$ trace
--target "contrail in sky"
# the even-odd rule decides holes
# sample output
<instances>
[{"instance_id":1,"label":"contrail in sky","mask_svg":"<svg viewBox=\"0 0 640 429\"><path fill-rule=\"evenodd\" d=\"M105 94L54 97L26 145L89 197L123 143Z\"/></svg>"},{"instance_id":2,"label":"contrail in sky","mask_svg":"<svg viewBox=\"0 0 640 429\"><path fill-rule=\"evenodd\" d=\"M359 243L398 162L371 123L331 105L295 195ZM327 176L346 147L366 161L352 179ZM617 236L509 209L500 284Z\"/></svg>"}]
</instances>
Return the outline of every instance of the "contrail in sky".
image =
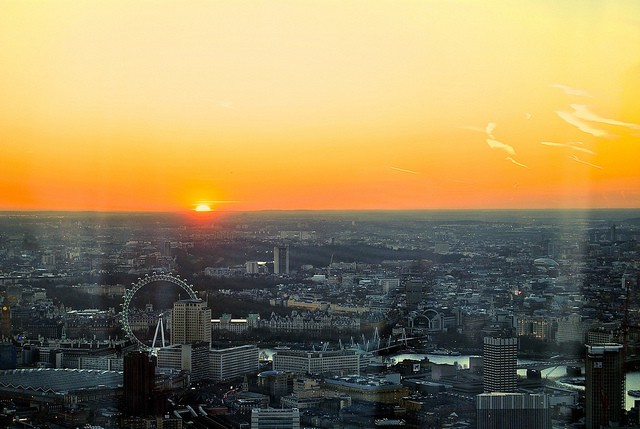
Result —
<instances>
[{"instance_id":1,"label":"contrail in sky","mask_svg":"<svg viewBox=\"0 0 640 429\"><path fill-rule=\"evenodd\" d=\"M584 161L580 159L575 155L571 156L568 158L572 159L577 162L593 167L599 169L603 169L603 167Z\"/></svg>"},{"instance_id":2,"label":"contrail in sky","mask_svg":"<svg viewBox=\"0 0 640 429\"><path fill-rule=\"evenodd\" d=\"M421 173L405 169L394 167L388 167L390 168L397 171L413 174L418 175L422 174Z\"/></svg>"},{"instance_id":3,"label":"contrail in sky","mask_svg":"<svg viewBox=\"0 0 640 429\"><path fill-rule=\"evenodd\" d=\"M213 204L232 203L237 203L241 201L236 200L199 200L197 204Z\"/></svg>"},{"instance_id":4,"label":"contrail in sky","mask_svg":"<svg viewBox=\"0 0 640 429\"><path fill-rule=\"evenodd\" d=\"M592 151L591 150L584 147L578 146L574 144L566 143L560 143L554 142L545 141L541 142L542 145L558 147L564 147L568 148L585 153L594 155L596 153ZM574 142L577 144L583 144L580 142Z\"/></svg>"},{"instance_id":5,"label":"contrail in sky","mask_svg":"<svg viewBox=\"0 0 640 429\"><path fill-rule=\"evenodd\" d=\"M489 137L486 141L489 146L493 149L500 149L504 150L511 155L515 155L515 150L510 146L497 140L490 138Z\"/></svg>"},{"instance_id":6,"label":"contrail in sky","mask_svg":"<svg viewBox=\"0 0 640 429\"><path fill-rule=\"evenodd\" d=\"M483 128L474 126L460 126L459 128L473 131L480 132L484 133L486 131Z\"/></svg>"},{"instance_id":7,"label":"contrail in sky","mask_svg":"<svg viewBox=\"0 0 640 429\"><path fill-rule=\"evenodd\" d=\"M516 165L520 166L521 167L526 168L528 169L529 167L523 164L518 162L512 158L510 157L506 157L506 159L510 161Z\"/></svg>"},{"instance_id":8,"label":"contrail in sky","mask_svg":"<svg viewBox=\"0 0 640 429\"><path fill-rule=\"evenodd\" d=\"M460 126L459 128L465 129L478 132L486 133L488 137L493 138L493 134L492 134L496 126L497 125L493 122L489 122L486 126L487 127L483 128L475 126Z\"/></svg>"},{"instance_id":9,"label":"contrail in sky","mask_svg":"<svg viewBox=\"0 0 640 429\"><path fill-rule=\"evenodd\" d=\"M564 92L569 95L572 95L586 97L594 97L586 91L581 89L575 88L560 84L551 84L550 87L561 89Z\"/></svg>"}]
</instances>

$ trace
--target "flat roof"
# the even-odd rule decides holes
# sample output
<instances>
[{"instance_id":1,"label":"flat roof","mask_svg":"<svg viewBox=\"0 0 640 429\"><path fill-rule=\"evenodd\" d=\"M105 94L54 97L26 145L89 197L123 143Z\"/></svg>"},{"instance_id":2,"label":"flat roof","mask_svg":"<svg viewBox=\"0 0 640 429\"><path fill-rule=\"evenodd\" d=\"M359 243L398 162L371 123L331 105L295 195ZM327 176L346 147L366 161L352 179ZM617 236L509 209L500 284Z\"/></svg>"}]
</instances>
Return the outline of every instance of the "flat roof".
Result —
<instances>
[{"instance_id":1,"label":"flat roof","mask_svg":"<svg viewBox=\"0 0 640 429\"><path fill-rule=\"evenodd\" d=\"M37 368L35 369L21 369L0 371L0 389L7 389L59 394L63 394L73 391L86 390L115 389L123 385L123 373L118 371L112 371L77 369L65 369Z\"/></svg>"}]
</instances>

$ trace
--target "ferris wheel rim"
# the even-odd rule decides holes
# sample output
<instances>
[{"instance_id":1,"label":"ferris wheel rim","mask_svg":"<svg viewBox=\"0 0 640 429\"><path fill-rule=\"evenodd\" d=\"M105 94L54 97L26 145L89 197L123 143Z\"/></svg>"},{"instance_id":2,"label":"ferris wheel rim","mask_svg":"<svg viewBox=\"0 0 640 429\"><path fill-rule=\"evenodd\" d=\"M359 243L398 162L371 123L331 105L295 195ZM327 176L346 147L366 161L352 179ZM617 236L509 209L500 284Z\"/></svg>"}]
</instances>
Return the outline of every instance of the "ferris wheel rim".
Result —
<instances>
[{"instance_id":1,"label":"ferris wheel rim","mask_svg":"<svg viewBox=\"0 0 640 429\"><path fill-rule=\"evenodd\" d=\"M193 289L193 286L188 283L178 275L174 275L171 273L154 273L151 275L147 274L142 278L138 278L138 282L132 284L131 289L126 289L123 298L121 317L122 326L126 336L127 337L137 343L139 347L145 350L153 349L138 339L131 328L129 320L129 308L132 300L136 293L143 287L151 283L162 281L171 283L178 286L188 294L190 299L198 299L197 295Z\"/></svg>"}]
</instances>

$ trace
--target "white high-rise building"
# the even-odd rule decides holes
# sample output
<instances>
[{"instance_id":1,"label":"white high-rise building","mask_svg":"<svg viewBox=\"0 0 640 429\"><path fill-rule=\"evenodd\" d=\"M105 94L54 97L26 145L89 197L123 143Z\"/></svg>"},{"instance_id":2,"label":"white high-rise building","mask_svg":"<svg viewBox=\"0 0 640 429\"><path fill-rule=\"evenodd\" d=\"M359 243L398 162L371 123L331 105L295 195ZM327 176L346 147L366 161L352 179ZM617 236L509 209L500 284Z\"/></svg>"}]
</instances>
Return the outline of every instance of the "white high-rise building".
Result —
<instances>
[{"instance_id":1,"label":"white high-rise building","mask_svg":"<svg viewBox=\"0 0 640 429\"><path fill-rule=\"evenodd\" d=\"M207 303L200 299L186 299L175 302L173 308L171 322L171 342L174 344L190 344L194 342L201 341L207 342L210 348L211 344L211 310L207 307Z\"/></svg>"},{"instance_id":2,"label":"white high-rise building","mask_svg":"<svg viewBox=\"0 0 640 429\"><path fill-rule=\"evenodd\" d=\"M585 339L585 333L588 327L587 323L583 321L581 316L577 314L570 314L570 315L563 317L557 319L556 343L561 344L569 342L580 343L584 343Z\"/></svg>"}]
</instances>

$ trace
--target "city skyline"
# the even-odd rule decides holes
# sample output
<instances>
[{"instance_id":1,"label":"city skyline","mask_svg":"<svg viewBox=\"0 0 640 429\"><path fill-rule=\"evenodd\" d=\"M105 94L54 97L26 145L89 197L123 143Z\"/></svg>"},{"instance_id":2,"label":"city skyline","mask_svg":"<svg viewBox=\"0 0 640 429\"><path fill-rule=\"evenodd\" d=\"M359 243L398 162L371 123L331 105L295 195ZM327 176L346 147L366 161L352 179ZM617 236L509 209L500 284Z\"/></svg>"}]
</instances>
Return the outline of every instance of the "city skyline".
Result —
<instances>
[{"instance_id":1,"label":"city skyline","mask_svg":"<svg viewBox=\"0 0 640 429\"><path fill-rule=\"evenodd\" d=\"M640 209L626 210L555 211L367 212L258 212L230 214L211 226L169 213L4 212L0 233L0 299L3 308L0 353L0 392L8 410L0 421L44 427L50 422L111 428L146 422L201 422L203 427L235 427L250 421L252 408L304 409L299 418L303 426L376 426L375 421L397 421L401 427L557 427L612 420L637 424L640 358L638 245ZM131 390L130 376L148 363L155 368L155 383L143 383L143 391ZM131 355L134 350L150 351L158 358L150 363L147 354Z\"/></svg>"},{"instance_id":2,"label":"city skyline","mask_svg":"<svg viewBox=\"0 0 640 429\"><path fill-rule=\"evenodd\" d=\"M639 4L631 1L569 2L416 2L206 2L139 4L121 1L90 3L70 0L48 3L9 1L0 5L0 60L4 65L0 82L0 125L3 130L5 169L0 181L0 210L203 211L305 210L583 208L640 208L640 175L634 161L640 158L640 45Z\"/></svg>"}]
</instances>

